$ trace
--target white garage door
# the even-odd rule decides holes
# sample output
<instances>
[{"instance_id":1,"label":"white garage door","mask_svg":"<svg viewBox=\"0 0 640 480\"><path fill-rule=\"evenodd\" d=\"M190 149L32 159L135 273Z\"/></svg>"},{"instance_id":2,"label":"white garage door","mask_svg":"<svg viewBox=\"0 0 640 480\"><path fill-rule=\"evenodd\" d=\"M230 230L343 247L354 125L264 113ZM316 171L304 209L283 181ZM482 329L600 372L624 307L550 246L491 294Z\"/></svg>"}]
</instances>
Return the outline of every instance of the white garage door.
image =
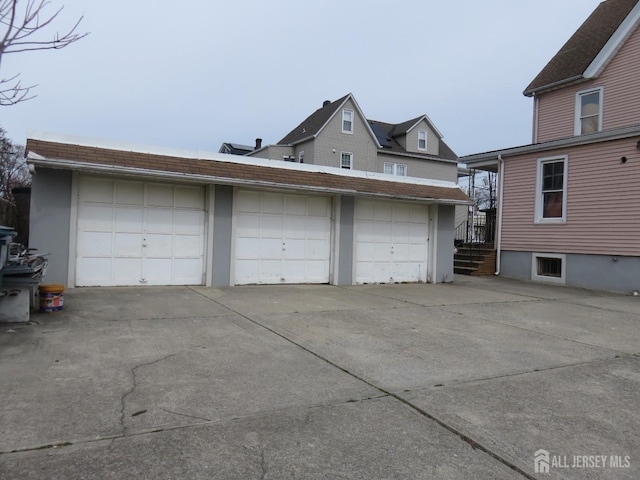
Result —
<instances>
[{"instance_id":1,"label":"white garage door","mask_svg":"<svg viewBox=\"0 0 640 480\"><path fill-rule=\"evenodd\" d=\"M330 220L331 202L329 198L315 196L287 195L276 193L238 190L236 198L236 219L235 284L324 283L329 283L331 224Z\"/></svg>"},{"instance_id":2,"label":"white garage door","mask_svg":"<svg viewBox=\"0 0 640 480\"><path fill-rule=\"evenodd\" d=\"M82 177L79 186L76 275L76 286L156 285L183 285L203 283L204 248L204 189L200 187L147 183Z\"/></svg>"},{"instance_id":3,"label":"white garage door","mask_svg":"<svg viewBox=\"0 0 640 480\"><path fill-rule=\"evenodd\" d=\"M428 206L424 205L395 202L366 200L358 199L356 206L356 283L377 283L426 281L427 276L428 234Z\"/></svg>"}]
</instances>

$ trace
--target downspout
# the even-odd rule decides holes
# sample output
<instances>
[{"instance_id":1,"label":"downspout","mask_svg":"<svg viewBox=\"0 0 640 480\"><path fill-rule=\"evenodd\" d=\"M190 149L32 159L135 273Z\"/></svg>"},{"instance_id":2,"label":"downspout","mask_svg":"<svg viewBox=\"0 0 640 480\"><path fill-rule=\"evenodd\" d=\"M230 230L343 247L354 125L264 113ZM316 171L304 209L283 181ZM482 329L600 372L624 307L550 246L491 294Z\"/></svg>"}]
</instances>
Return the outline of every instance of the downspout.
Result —
<instances>
[{"instance_id":1,"label":"downspout","mask_svg":"<svg viewBox=\"0 0 640 480\"><path fill-rule=\"evenodd\" d=\"M499 177L499 196L497 216L497 227L496 250L496 268L495 275L500 275L501 259L501 243L502 227L503 207L504 165L504 161L500 153L497 158L499 167L498 171Z\"/></svg>"}]
</instances>

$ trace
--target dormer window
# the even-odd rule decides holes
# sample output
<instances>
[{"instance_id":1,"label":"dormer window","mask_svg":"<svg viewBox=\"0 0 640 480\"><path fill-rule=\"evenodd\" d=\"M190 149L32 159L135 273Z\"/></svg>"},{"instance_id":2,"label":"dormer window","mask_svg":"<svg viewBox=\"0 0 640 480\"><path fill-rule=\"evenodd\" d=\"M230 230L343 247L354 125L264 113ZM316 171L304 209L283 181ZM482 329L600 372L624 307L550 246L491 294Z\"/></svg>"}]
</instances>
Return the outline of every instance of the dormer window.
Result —
<instances>
[{"instance_id":1,"label":"dormer window","mask_svg":"<svg viewBox=\"0 0 640 480\"><path fill-rule=\"evenodd\" d=\"M349 134L353 133L353 111L351 110L346 110L346 109L342 111L342 132L345 133L349 133Z\"/></svg>"},{"instance_id":2,"label":"dormer window","mask_svg":"<svg viewBox=\"0 0 640 480\"><path fill-rule=\"evenodd\" d=\"M427 131L425 130L419 130L418 133L418 149L421 150L426 150L427 148Z\"/></svg>"},{"instance_id":3,"label":"dormer window","mask_svg":"<svg viewBox=\"0 0 640 480\"><path fill-rule=\"evenodd\" d=\"M583 91L577 93L576 100L576 114L575 135L581 135L595 133L602 130L602 98L603 88Z\"/></svg>"}]
</instances>

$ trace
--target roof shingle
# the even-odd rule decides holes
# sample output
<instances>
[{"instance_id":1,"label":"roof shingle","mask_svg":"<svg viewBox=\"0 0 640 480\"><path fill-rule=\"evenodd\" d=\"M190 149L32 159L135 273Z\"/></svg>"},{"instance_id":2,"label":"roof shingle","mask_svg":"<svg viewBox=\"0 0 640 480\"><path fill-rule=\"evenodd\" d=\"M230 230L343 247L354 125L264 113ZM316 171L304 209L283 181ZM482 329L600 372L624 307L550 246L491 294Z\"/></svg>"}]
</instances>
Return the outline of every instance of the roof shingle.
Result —
<instances>
[{"instance_id":1,"label":"roof shingle","mask_svg":"<svg viewBox=\"0 0 640 480\"><path fill-rule=\"evenodd\" d=\"M26 147L27 152L35 153L47 161L47 165L64 169L83 168L89 170L101 167L113 167L114 173L118 173L118 169L138 169L140 174L162 173L181 174L185 176L185 180L198 176L211 183L230 184L246 184L279 186L283 188L356 193L367 195L375 195L417 199L442 203L470 203L468 196L456 186L444 186L343 175L338 172L334 174L323 171L307 171L291 166L284 167L259 165L237 162L172 156L65 143L29 138ZM37 164L40 160L31 157L31 161Z\"/></svg>"},{"instance_id":2,"label":"roof shingle","mask_svg":"<svg viewBox=\"0 0 640 480\"><path fill-rule=\"evenodd\" d=\"M524 92L526 96L564 84L581 80L584 73L615 32L638 2L638 0L606 0L601 3L527 87Z\"/></svg>"}]
</instances>

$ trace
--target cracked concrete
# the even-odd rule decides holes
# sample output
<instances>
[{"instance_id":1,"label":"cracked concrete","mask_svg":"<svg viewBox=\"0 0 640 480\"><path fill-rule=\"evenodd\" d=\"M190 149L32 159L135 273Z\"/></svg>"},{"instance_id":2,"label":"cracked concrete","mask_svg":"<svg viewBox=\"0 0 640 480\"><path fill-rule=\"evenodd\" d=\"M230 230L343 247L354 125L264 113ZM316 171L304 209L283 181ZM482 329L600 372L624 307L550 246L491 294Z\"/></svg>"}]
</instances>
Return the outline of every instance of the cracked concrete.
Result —
<instances>
[{"instance_id":1,"label":"cracked concrete","mask_svg":"<svg viewBox=\"0 0 640 480\"><path fill-rule=\"evenodd\" d=\"M84 289L67 291L64 312L36 316L34 324L0 329L0 453L0 478L57 478L443 478L638 478L640 474L640 396L640 301L632 297L501 279L457 277L454 285L379 285L348 287L312 286L243 287L210 290L204 287ZM534 452L542 447L557 455L618 455L631 458L628 467L600 469L554 469L549 476L538 477L533 468Z\"/></svg>"}]
</instances>

